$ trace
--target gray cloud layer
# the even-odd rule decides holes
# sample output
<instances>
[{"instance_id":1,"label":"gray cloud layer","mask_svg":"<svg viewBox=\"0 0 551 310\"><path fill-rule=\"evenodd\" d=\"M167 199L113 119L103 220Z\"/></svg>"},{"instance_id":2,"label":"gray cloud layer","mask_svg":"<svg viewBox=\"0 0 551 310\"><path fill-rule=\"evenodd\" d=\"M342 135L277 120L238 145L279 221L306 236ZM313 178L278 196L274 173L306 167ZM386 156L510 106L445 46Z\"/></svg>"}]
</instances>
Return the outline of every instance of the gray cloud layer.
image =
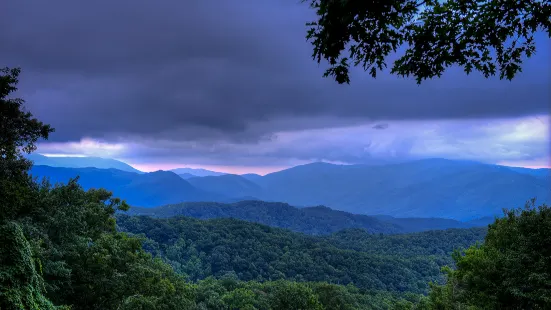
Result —
<instances>
[{"instance_id":1,"label":"gray cloud layer","mask_svg":"<svg viewBox=\"0 0 551 310\"><path fill-rule=\"evenodd\" d=\"M547 38L540 38L540 50L527 64L524 74L512 83L465 76L460 72L451 70L443 79L429 82L419 87L411 81L387 76L372 80L363 73L356 74L351 86L342 86L321 77L322 71L310 58L310 45L305 42L305 22L313 18L306 5L297 0L244 1L196 0L138 1L6 0L0 15L0 58L4 65L23 67L22 93L34 113L58 129L52 137L56 141L78 140L83 137L103 138L112 141L118 139L152 139L248 142L269 139L274 132L284 129L317 128L381 120L402 120L488 118L548 113L550 97L548 85L550 81Z\"/></svg>"}]
</instances>

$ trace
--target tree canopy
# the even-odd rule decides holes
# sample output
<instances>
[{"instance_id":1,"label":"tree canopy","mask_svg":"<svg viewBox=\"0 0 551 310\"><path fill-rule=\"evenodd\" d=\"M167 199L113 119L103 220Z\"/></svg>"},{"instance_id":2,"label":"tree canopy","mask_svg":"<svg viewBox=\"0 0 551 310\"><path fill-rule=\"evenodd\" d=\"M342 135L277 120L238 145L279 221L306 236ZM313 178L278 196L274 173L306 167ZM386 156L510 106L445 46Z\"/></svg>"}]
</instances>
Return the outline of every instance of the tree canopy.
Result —
<instances>
[{"instance_id":1,"label":"tree canopy","mask_svg":"<svg viewBox=\"0 0 551 310\"><path fill-rule=\"evenodd\" d=\"M535 200L531 200L524 208L506 211L505 217L497 219L494 223L490 225L484 243L473 246L463 252L456 251L453 256L457 269L446 268L448 279L445 286L433 286L429 298L434 308L441 309L548 309L551 301L551 208L544 204L536 207Z\"/></svg>"},{"instance_id":2,"label":"tree canopy","mask_svg":"<svg viewBox=\"0 0 551 310\"><path fill-rule=\"evenodd\" d=\"M373 1L351 0L302 0L310 2L310 6L315 9L318 17L317 21L308 23L309 29L306 37L313 44L313 58L319 63L323 60L327 60L330 66L325 72L324 77L332 77L340 84L350 82L349 69L351 65L360 66L373 77L386 68L391 54L404 52L393 61L390 73L401 76L414 77L419 85L424 80L441 76L448 67L455 65L462 67L467 74L477 70L487 77L499 74L500 79L512 79L522 70L523 58L532 56L536 51L534 34L539 31L545 31L551 38L551 2L547 0L449 0L445 1L431 0L379 0Z\"/></svg>"}]
</instances>

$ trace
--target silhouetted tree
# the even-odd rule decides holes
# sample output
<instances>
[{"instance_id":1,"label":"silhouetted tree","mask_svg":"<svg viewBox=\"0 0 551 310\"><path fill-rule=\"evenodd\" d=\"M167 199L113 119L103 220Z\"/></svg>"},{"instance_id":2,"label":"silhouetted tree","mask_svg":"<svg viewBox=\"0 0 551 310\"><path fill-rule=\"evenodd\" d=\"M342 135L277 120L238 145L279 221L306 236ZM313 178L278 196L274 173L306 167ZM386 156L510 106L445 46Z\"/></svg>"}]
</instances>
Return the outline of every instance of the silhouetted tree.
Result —
<instances>
[{"instance_id":1,"label":"silhouetted tree","mask_svg":"<svg viewBox=\"0 0 551 310\"><path fill-rule=\"evenodd\" d=\"M535 50L534 34L538 31L546 31L551 38L551 2L547 0L490 0L486 1L474 0L379 0L373 1L351 0L302 0L309 3L316 11L319 20L306 24L310 27L307 36L314 48L313 58L320 62L323 58L329 62L330 68L325 72L324 77L333 76L338 83L349 83L349 65L361 66L374 77L381 70L387 67L387 56L398 51L405 45L405 53L393 62L391 73L403 76L413 76L419 84L426 79L440 76L449 66L458 65L468 74L474 70L479 71L486 77L499 73L500 78L512 79L522 68L523 57L531 57ZM349 50L348 55L344 55L344 50Z\"/></svg>"}]
</instances>

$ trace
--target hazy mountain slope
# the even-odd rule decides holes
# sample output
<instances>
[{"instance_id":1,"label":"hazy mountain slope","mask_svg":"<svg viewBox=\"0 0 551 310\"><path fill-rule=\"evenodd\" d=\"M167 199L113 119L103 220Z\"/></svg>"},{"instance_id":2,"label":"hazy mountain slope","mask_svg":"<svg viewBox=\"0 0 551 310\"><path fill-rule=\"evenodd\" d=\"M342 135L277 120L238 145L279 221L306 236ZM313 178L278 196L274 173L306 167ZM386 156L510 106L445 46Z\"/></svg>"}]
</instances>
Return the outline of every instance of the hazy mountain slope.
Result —
<instances>
[{"instance_id":1,"label":"hazy mountain slope","mask_svg":"<svg viewBox=\"0 0 551 310\"><path fill-rule=\"evenodd\" d=\"M262 176L258 174L252 173L248 173L246 174L242 174L241 176L250 181L255 182L260 179L262 178Z\"/></svg>"},{"instance_id":2,"label":"hazy mountain slope","mask_svg":"<svg viewBox=\"0 0 551 310\"><path fill-rule=\"evenodd\" d=\"M487 226L495 221L495 217L485 217L481 218L473 220L466 222L469 225L473 227L487 227Z\"/></svg>"},{"instance_id":3,"label":"hazy mountain slope","mask_svg":"<svg viewBox=\"0 0 551 310\"><path fill-rule=\"evenodd\" d=\"M196 177L195 175L188 173L179 173L181 174L177 174L177 175L186 180L190 178L192 178Z\"/></svg>"},{"instance_id":4,"label":"hazy mountain slope","mask_svg":"<svg viewBox=\"0 0 551 310\"><path fill-rule=\"evenodd\" d=\"M48 177L52 183L61 182L66 182L71 178L80 176L79 183L85 188L105 188L113 192L115 196L125 199L131 205L149 207L173 203L188 201L225 201L226 198L221 195L208 193L198 189L172 172L162 171L140 174L113 169L83 168L69 168L42 166L33 166L30 173L34 176L43 177Z\"/></svg>"},{"instance_id":5,"label":"hazy mountain slope","mask_svg":"<svg viewBox=\"0 0 551 310\"><path fill-rule=\"evenodd\" d=\"M187 179L188 182L197 188L205 191L218 193L230 197L241 197L250 196L255 197L261 195L262 189L259 185L239 175L228 174L220 176L195 177Z\"/></svg>"},{"instance_id":6,"label":"hazy mountain slope","mask_svg":"<svg viewBox=\"0 0 551 310\"><path fill-rule=\"evenodd\" d=\"M382 221L396 225L402 228L406 232L419 232L431 230L440 230L454 228L461 228L484 227L491 223L493 223L495 219L494 217L487 217L471 221L463 222L451 219L441 218L400 218L383 215L377 215L376 218Z\"/></svg>"},{"instance_id":7,"label":"hazy mountain slope","mask_svg":"<svg viewBox=\"0 0 551 310\"><path fill-rule=\"evenodd\" d=\"M250 200L278 201L301 207L323 205L350 213L371 215L375 214L419 218L451 218L464 221L503 214L501 209L523 206L525 201L536 196L539 202L551 202L551 177L546 177L548 170L512 169L508 167L484 164L475 162L438 159L428 159L397 164L381 165L336 165L324 163L315 163L296 167L255 178L254 182L243 176L226 174L219 176L193 177L186 180L172 172L160 172L144 174L140 180L139 174L110 169L96 169L72 168L85 173L85 187L105 187L133 204L146 207L189 201L207 201L234 202L245 199ZM65 181L77 172L58 171Z\"/></svg>"},{"instance_id":8,"label":"hazy mountain slope","mask_svg":"<svg viewBox=\"0 0 551 310\"><path fill-rule=\"evenodd\" d=\"M194 176L200 177L211 176L219 176L224 175L227 173L218 172L204 169L186 168L178 168L169 170L179 175L183 175L190 174Z\"/></svg>"},{"instance_id":9,"label":"hazy mountain slope","mask_svg":"<svg viewBox=\"0 0 551 310\"><path fill-rule=\"evenodd\" d=\"M111 168L129 172L144 173L123 162L114 159L95 157L49 157L34 153L26 156L27 158L33 161L35 165L43 165L55 167L78 168L82 168L93 167L103 169L109 169Z\"/></svg>"},{"instance_id":10,"label":"hazy mountain slope","mask_svg":"<svg viewBox=\"0 0 551 310\"><path fill-rule=\"evenodd\" d=\"M259 201L242 201L235 203L228 204L220 203L200 203L190 202L153 208L131 208L127 213L131 215L145 215L163 218L178 216L185 216L202 219L225 218L234 218L292 230L309 234L327 234L350 228L359 228L371 233L401 233L453 228L470 228L478 225L483 226L488 225L480 223L475 224L461 222L449 219L441 219L435 218L427 219L419 218L401 219L388 216L376 216L357 215L341 211L333 210L323 206L303 208L296 208L284 203L279 203Z\"/></svg>"},{"instance_id":11,"label":"hazy mountain slope","mask_svg":"<svg viewBox=\"0 0 551 310\"><path fill-rule=\"evenodd\" d=\"M500 215L503 208L523 206L525 201L532 197L537 197L540 202L550 202L551 180L517 172L505 167L465 161L456 161L440 159L429 159L397 164L377 166L355 165L335 165L323 163L309 164L266 175L256 182L265 189L262 199L273 201L282 201L301 206L316 205L326 205L332 208L360 214L382 214L403 217L442 217L466 220L489 216Z\"/></svg>"},{"instance_id":12,"label":"hazy mountain slope","mask_svg":"<svg viewBox=\"0 0 551 310\"><path fill-rule=\"evenodd\" d=\"M551 169L544 168L534 169L525 168L519 167L506 167L508 168L516 172L517 172L530 175L536 177L544 179L548 179L551 178Z\"/></svg>"}]
</instances>

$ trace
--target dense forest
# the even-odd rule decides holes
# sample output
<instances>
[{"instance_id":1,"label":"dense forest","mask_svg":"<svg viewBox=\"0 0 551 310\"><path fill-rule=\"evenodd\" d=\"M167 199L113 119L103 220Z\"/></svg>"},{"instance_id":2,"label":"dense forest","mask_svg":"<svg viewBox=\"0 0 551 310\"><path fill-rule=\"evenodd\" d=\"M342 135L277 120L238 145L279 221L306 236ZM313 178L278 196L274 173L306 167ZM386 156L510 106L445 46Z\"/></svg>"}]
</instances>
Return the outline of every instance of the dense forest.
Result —
<instances>
[{"instance_id":1,"label":"dense forest","mask_svg":"<svg viewBox=\"0 0 551 310\"><path fill-rule=\"evenodd\" d=\"M166 219L115 215L129 209L128 205L105 189L83 189L76 179L64 184L53 185L33 178L27 174L32 165L22 154L34 152L38 139L46 139L54 130L23 109L23 100L9 97L17 88L19 69L0 69L0 310L25 309L278 309L548 309L551 301L551 208L544 204L537 207L534 199L522 209L510 210L488 227L486 235L484 229L454 230L388 236L373 234L358 229L348 230L321 237L311 236L238 220L222 219L205 221L181 217ZM483 238L483 242L462 250L453 250ZM443 268L445 279L438 274L438 267L451 265Z\"/></svg>"},{"instance_id":2,"label":"dense forest","mask_svg":"<svg viewBox=\"0 0 551 310\"><path fill-rule=\"evenodd\" d=\"M240 219L276 227L284 228L294 231L314 235L329 234L347 228L361 228L373 233L395 233L404 232L403 228L395 224L385 222L370 216L352 214L342 211L333 210L323 206L303 208L296 208L286 203L268 202L257 200L249 200L232 203L204 202L189 202L168 205L151 208L133 208L126 213L130 215L148 215L154 217L164 218L176 216L186 216L201 219L230 218Z\"/></svg>"},{"instance_id":3,"label":"dense forest","mask_svg":"<svg viewBox=\"0 0 551 310\"><path fill-rule=\"evenodd\" d=\"M122 215L117 220L120 230L136 234L143 233L149 239L145 247L157 256L163 257L172 264L179 273L188 275L193 281L212 275L219 277L234 272L240 280L256 280L260 281L286 279L301 281L322 281L331 283L352 284L362 289L402 292L427 293L429 281L441 281L440 268L452 263L450 257L454 249L464 248L483 240L484 229L441 231L404 235L371 235L362 230L341 232L327 237L313 237L280 229L233 219L219 219L204 221L183 217L164 219L155 219L143 216L133 217Z\"/></svg>"},{"instance_id":4,"label":"dense forest","mask_svg":"<svg viewBox=\"0 0 551 310\"><path fill-rule=\"evenodd\" d=\"M151 208L134 207L126 213L132 215L145 215L162 218L177 216L186 216L201 219L228 218L235 218L304 233L314 235L330 234L344 229L355 228L360 228L368 232L389 234L414 232L438 229L483 227L494 221L492 217L480 219L475 222L462 222L450 219L438 218L396 218L389 216L371 216L354 214L329 208L324 206L297 208L286 203L259 201L261 200L245 200L233 203L205 202L188 202Z\"/></svg>"}]
</instances>

